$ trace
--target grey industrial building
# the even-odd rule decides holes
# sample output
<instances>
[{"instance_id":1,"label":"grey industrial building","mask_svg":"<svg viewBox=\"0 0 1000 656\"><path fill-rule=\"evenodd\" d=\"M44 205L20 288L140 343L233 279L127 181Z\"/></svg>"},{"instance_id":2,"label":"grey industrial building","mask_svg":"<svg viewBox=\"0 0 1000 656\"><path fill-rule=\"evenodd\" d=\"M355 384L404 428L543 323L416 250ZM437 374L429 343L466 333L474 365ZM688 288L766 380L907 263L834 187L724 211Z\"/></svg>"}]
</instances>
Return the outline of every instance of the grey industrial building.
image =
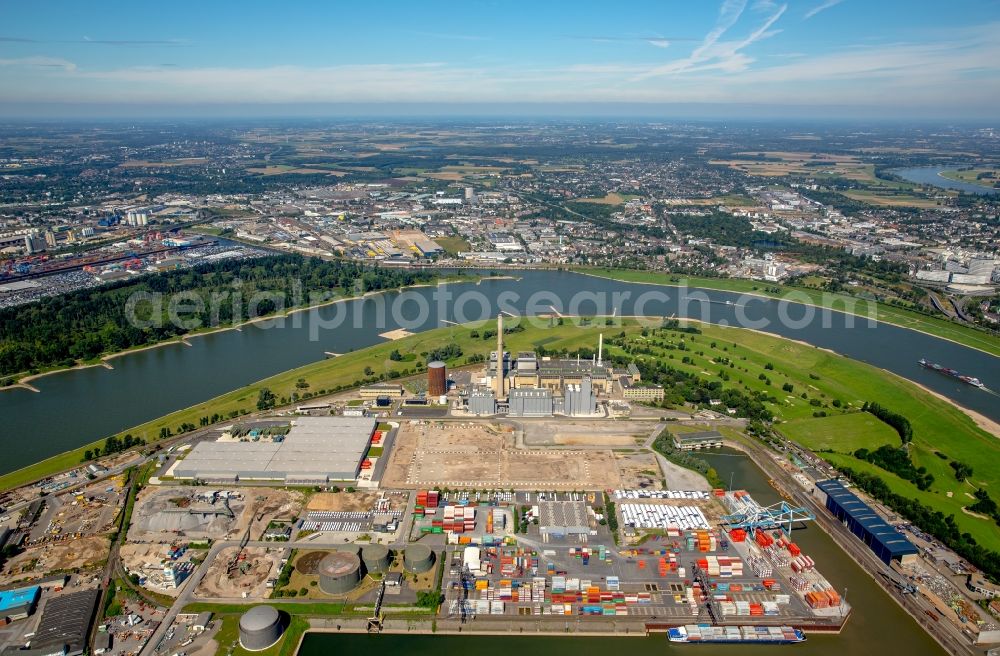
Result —
<instances>
[{"instance_id":1,"label":"grey industrial building","mask_svg":"<svg viewBox=\"0 0 1000 656\"><path fill-rule=\"evenodd\" d=\"M586 541L590 533L590 528L587 507L583 501L539 501L539 527L544 543L554 539L562 539L573 537L581 541Z\"/></svg>"},{"instance_id":2,"label":"grey industrial building","mask_svg":"<svg viewBox=\"0 0 1000 656\"><path fill-rule=\"evenodd\" d=\"M675 447L685 451L709 448L716 448L724 446L724 438L722 434L714 430L712 431L701 431L682 433L677 432L673 434L673 439Z\"/></svg>"},{"instance_id":3,"label":"grey industrial building","mask_svg":"<svg viewBox=\"0 0 1000 656\"><path fill-rule=\"evenodd\" d=\"M498 402L493 389L483 388L475 388L469 393L467 408L469 413L481 416L505 414L511 417L549 417L555 414L570 416L590 416L596 413L597 405L596 394L589 379L585 378L581 384L568 384L562 394L556 394L549 388L516 388L510 390L506 402Z\"/></svg>"},{"instance_id":4,"label":"grey industrial building","mask_svg":"<svg viewBox=\"0 0 1000 656\"><path fill-rule=\"evenodd\" d=\"M101 590L94 588L86 590L54 596L46 602L35 634L31 639L31 647L28 651L9 648L4 651L5 655L10 654L46 656L52 655L73 656L84 653L87 649L90 628L100 597Z\"/></svg>"},{"instance_id":5,"label":"grey industrial building","mask_svg":"<svg viewBox=\"0 0 1000 656\"><path fill-rule=\"evenodd\" d=\"M196 445L173 469L174 477L180 479L196 479L215 482L225 481L252 480L282 481L287 484L325 484L331 481L346 481L356 479L377 424L376 419L364 417L303 417L292 419L289 432L282 441L253 442L231 441L203 442Z\"/></svg>"}]
</instances>

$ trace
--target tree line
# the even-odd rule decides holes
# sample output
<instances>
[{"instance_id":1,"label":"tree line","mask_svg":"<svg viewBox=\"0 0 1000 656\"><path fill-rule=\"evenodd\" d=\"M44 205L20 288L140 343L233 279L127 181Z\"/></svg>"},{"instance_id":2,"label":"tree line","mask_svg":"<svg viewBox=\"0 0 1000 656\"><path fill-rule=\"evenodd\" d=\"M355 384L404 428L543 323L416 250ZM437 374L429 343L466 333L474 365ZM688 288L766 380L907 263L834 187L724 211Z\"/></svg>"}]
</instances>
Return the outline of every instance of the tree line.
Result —
<instances>
[{"instance_id":1,"label":"tree line","mask_svg":"<svg viewBox=\"0 0 1000 656\"><path fill-rule=\"evenodd\" d=\"M185 292L201 300L201 308L184 313L185 325L197 328L230 325L309 302L311 296L336 294L352 296L375 290L392 289L430 280L433 274L382 268L344 260L329 261L289 254L199 264L190 269L150 274L91 289L80 290L0 311L0 377L24 372L35 373L43 368L69 366L110 353L148 345L179 336L191 331L169 319L169 303L140 302L131 308L136 322L130 320L129 299L144 291L147 298L159 295L168 300L172 294ZM248 300L261 293L266 299L252 307ZM243 302L232 300L238 292Z\"/></svg>"}]
</instances>

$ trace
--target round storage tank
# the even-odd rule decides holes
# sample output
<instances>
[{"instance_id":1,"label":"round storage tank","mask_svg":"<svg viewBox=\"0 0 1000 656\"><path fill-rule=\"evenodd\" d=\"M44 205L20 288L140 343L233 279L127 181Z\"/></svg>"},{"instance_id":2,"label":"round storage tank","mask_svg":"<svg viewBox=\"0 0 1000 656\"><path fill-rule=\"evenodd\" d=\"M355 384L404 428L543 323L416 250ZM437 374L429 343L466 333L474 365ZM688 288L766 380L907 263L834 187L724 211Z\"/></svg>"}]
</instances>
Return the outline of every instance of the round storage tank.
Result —
<instances>
[{"instance_id":1,"label":"round storage tank","mask_svg":"<svg viewBox=\"0 0 1000 656\"><path fill-rule=\"evenodd\" d=\"M428 364L427 373L428 371L428 397L438 397L447 394L447 376L445 363L440 361L433 361Z\"/></svg>"},{"instance_id":2,"label":"round storage tank","mask_svg":"<svg viewBox=\"0 0 1000 656\"><path fill-rule=\"evenodd\" d=\"M281 638L284 628L281 615L274 607L265 605L253 607L241 616L239 623L239 642L244 649L251 651L261 651L273 645Z\"/></svg>"},{"instance_id":3,"label":"round storage tank","mask_svg":"<svg viewBox=\"0 0 1000 656\"><path fill-rule=\"evenodd\" d=\"M356 552L340 551L335 551L326 556L319 564L318 568L320 589L327 594L334 595L345 594L357 586L361 578L361 563Z\"/></svg>"},{"instance_id":4,"label":"round storage tank","mask_svg":"<svg viewBox=\"0 0 1000 656\"><path fill-rule=\"evenodd\" d=\"M420 544L411 544L406 547L404 554L404 565L407 570L414 573L426 572L432 568L434 563L434 553L428 546Z\"/></svg>"},{"instance_id":5,"label":"round storage tank","mask_svg":"<svg viewBox=\"0 0 1000 656\"><path fill-rule=\"evenodd\" d=\"M361 554L366 570L370 573L381 573L387 571L389 567L391 559L390 550L384 545L376 544L372 544L362 548Z\"/></svg>"}]
</instances>

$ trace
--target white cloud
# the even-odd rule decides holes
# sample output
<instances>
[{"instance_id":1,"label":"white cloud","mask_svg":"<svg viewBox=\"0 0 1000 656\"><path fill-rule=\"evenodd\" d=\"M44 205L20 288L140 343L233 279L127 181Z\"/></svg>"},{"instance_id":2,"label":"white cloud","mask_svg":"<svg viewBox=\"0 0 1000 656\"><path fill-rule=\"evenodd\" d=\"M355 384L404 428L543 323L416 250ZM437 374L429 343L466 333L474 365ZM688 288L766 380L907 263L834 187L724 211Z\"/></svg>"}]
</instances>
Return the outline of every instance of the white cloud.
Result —
<instances>
[{"instance_id":1,"label":"white cloud","mask_svg":"<svg viewBox=\"0 0 1000 656\"><path fill-rule=\"evenodd\" d=\"M804 16L804 20L807 20L822 12L835 6L841 3L844 0L826 0L809 11Z\"/></svg>"},{"instance_id":2,"label":"white cloud","mask_svg":"<svg viewBox=\"0 0 1000 656\"><path fill-rule=\"evenodd\" d=\"M771 27L778 21L787 9L787 5L781 5L755 30L742 40L730 41L722 41L721 37L733 27L743 13L746 5L745 0L725 0L720 10L720 15L716 24L703 41L688 57L672 61L653 68L637 76L636 80L712 70L721 70L731 72L744 71L753 60L739 51L757 42L775 35L779 31L772 31Z\"/></svg>"},{"instance_id":3,"label":"white cloud","mask_svg":"<svg viewBox=\"0 0 1000 656\"><path fill-rule=\"evenodd\" d=\"M30 57L7 59L0 59L0 66L19 68L37 68L60 69L64 71L73 71L77 68L74 63L64 59L44 56L32 56Z\"/></svg>"}]
</instances>

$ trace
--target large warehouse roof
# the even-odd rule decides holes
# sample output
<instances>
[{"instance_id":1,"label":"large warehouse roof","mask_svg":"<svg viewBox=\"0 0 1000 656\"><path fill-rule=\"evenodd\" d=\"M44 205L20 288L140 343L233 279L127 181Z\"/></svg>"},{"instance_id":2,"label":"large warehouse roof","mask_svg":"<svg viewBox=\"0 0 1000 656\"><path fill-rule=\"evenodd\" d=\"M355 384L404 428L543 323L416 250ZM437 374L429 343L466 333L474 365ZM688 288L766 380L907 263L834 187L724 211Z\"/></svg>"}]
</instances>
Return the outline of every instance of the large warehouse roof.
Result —
<instances>
[{"instance_id":1,"label":"large warehouse roof","mask_svg":"<svg viewBox=\"0 0 1000 656\"><path fill-rule=\"evenodd\" d=\"M832 479L816 482L816 487L822 491L850 518L880 543L882 547L894 557L919 553L917 548L906 538L884 520L870 507L849 490L839 480Z\"/></svg>"},{"instance_id":2,"label":"large warehouse roof","mask_svg":"<svg viewBox=\"0 0 1000 656\"><path fill-rule=\"evenodd\" d=\"M588 515L585 502L579 501L539 501L539 516L540 531L544 534L588 534L590 530Z\"/></svg>"},{"instance_id":3,"label":"large warehouse roof","mask_svg":"<svg viewBox=\"0 0 1000 656\"><path fill-rule=\"evenodd\" d=\"M294 419L290 430L282 442L203 442L196 445L174 469L174 475L179 478L297 480L313 479L332 480L349 480L357 477L358 471L376 426L376 420L371 417L301 417Z\"/></svg>"}]
</instances>

